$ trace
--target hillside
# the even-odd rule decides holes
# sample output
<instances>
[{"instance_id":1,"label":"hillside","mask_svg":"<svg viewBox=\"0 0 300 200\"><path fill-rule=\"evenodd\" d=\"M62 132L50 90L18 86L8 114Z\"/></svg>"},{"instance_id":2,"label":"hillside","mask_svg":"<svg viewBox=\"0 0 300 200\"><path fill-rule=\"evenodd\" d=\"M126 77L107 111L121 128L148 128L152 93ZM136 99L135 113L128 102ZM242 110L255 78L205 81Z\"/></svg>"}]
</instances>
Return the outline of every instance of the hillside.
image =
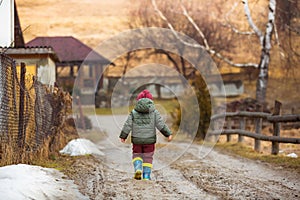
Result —
<instances>
[{"instance_id":1,"label":"hillside","mask_svg":"<svg viewBox=\"0 0 300 200\"><path fill-rule=\"evenodd\" d=\"M26 43L37 36L62 36L71 35L79 39L88 45L94 47L98 45L98 43L124 30L128 29L127 22L128 1L124 0L86 0L82 1L74 0L41 0L37 1L25 0L16 0L17 7L22 28L24 31L24 38Z\"/></svg>"},{"instance_id":2,"label":"hillside","mask_svg":"<svg viewBox=\"0 0 300 200\"><path fill-rule=\"evenodd\" d=\"M25 0L16 0L17 7L25 41L27 42L37 36L47 36L70 35L74 36L93 47L97 45L101 41L107 39L120 32L129 29L129 12L145 1L137 0L56 0L41 0L37 1ZM203 0L197 0L199 3L199 9L205 7L209 7L209 14L222 20L224 20L224 15L230 10L232 5L229 2L220 9L217 4L223 1L217 0L209 2ZM241 6L233 15L238 16L236 21L235 17L232 17L233 22L244 28L249 26L241 18L244 14ZM152 5L148 2L145 6L145 10L150 11L156 18L157 16L153 11ZM265 1L259 2L259 6L264 6ZM220 12L221 16L217 16L215 15ZM201 13L202 17L204 17L205 13ZM161 1L156 2L161 3Z\"/></svg>"}]
</instances>

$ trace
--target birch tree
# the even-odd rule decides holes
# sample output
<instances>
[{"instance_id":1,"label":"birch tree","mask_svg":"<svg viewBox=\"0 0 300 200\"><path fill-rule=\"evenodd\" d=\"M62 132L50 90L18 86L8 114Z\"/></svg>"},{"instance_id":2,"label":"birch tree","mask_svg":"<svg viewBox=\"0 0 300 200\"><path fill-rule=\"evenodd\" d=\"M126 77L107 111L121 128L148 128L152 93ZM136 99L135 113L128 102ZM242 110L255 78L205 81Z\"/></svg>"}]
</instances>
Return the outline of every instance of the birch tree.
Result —
<instances>
[{"instance_id":1,"label":"birch tree","mask_svg":"<svg viewBox=\"0 0 300 200\"><path fill-rule=\"evenodd\" d=\"M270 60L271 40L272 35L274 28L275 15L276 5L276 0L269 0L269 6L268 21L266 25L266 28L264 33L256 26L252 19L252 18L248 3L248 0L243 0L244 8L245 13L249 24L259 39L261 47L261 52L260 61L258 66L259 70L259 73L256 86L256 99L261 103L265 103L267 86L268 82L268 73Z\"/></svg>"},{"instance_id":2,"label":"birch tree","mask_svg":"<svg viewBox=\"0 0 300 200\"><path fill-rule=\"evenodd\" d=\"M257 78L256 89L256 98L260 104L265 104L266 98L266 93L268 82L268 75L270 59L271 41L274 30L274 25L276 6L276 0L269 0L267 21L265 25L265 29L261 30L255 23L252 17L250 9L248 0L242 0L245 15L249 25L252 31L246 32L241 32L235 29L235 32L248 35L250 34L254 34L257 36L261 48L259 62L255 63L248 62L240 63L235 62L231 59L227 57L220 52L215 50L210 44L205 35L202 28L196 23L194 18L190 15L184 4L182 0L180 0L179 6L180 6L182 14L186 17L188 21L195 29L202 40L202 44L191 44L184 41L179 37L178 38L183 44L197 48L201 48L206 50L211 56L216 57L227 63L232 66L242 68L254 67L259 69L259 74ZM151 0L153 7L157 14L161 19L167 23L168 28L172 30L176 37L176 31L173 25L167 17L161 10L158 5L156 0Z\"/></svg>"}]
</instances>

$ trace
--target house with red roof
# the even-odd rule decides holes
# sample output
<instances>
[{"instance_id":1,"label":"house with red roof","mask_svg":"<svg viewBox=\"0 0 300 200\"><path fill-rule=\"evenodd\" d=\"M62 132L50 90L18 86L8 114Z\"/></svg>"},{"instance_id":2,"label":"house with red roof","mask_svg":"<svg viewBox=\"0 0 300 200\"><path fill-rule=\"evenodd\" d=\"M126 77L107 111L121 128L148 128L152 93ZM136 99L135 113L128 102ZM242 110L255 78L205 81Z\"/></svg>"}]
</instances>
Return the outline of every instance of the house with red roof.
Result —
<instances>
[{"instance_id":1,"label":"house with red roof","mask_svg":"<svg viewBox=\"0 0 300 200\"><path fill-rule=\"evenodd\" d=\"M55 64L56 64L56 80L57 84L70 92L72 92L75 79L78 78L77 82L80 86L81 92L80 90L81 95L87 98L81 98L82 104L90 104L89 100L102 85L103 77L98 80L100 76L103 72L104 66L110 64L111 62L83 43L79 40L71 36L56 36L54 37L37 37L25 44L26 47L52 47L58 58ZM83 68L79 78L78 75L79 68ZM95 85L99 85L98 89L91 89Z\"/></svg>"}]
</instances>

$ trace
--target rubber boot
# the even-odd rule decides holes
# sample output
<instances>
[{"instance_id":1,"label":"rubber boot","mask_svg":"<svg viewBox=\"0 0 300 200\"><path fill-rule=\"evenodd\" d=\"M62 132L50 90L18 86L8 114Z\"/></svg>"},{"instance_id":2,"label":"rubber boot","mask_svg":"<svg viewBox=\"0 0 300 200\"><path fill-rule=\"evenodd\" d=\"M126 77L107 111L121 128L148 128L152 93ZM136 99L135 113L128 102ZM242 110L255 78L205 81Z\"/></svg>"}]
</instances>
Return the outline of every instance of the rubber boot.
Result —
<instances>
[{"instance_id":1,"label":"rubber boot","mask_svg":"<svg viewBox=\"0 0 300 200\"><path fill-rule=\"evenodd\" d=\"M134 158L132 162L133 162L135 174L134 175L134 179L139 180L143 179L142 178L142 172L143 162L142 158L138 157Z\"/></svg>"},{"instance_id":2,"label":"rubber boot","mask_svg":"<svg viewBox=\"0 0 300 200\"><path fill-rule=\"evenodd\" d=\"M151 180L151 174L152 164L150 163L144 163L143 166L143 180Z\"/></svg>"}]
</instances>

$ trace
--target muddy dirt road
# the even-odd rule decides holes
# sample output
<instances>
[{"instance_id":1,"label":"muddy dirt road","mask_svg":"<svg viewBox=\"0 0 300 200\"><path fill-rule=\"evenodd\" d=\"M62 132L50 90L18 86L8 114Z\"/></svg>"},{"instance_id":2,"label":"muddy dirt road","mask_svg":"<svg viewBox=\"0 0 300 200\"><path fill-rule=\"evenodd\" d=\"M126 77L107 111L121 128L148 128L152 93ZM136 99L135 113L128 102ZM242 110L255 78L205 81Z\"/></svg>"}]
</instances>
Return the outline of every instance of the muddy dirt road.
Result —
<instances>
[{"instance_id":1,"label":"muddy dirt road","mask_svg":"<svg viewBox=\"0 0 300 200\"><path fill-rule=\"evenodd\" d=\"M88 157L78 160L73 166L78 173L72 175L74 180L80 187L81 192L93 199L300 199L300 175L281 168L276 168L256 161L225 155L210 148L201 146L196 144L189 144L187 149L186 144L174 142L166 144L158 143L164 151L157 150L158 154L165 151L169 153L155 157L154 170L151 181L139 181L132 178L133 174L130 157L130 143L123 146L117 146L108 138L98 143L104 148L105 157ZM108 133L115 134L113 129L111 133L107 128ZM179 156L178 157L178 152L182 152ZM175 159L170 161L170 157Z\"/></svg>"}]
</instances>

